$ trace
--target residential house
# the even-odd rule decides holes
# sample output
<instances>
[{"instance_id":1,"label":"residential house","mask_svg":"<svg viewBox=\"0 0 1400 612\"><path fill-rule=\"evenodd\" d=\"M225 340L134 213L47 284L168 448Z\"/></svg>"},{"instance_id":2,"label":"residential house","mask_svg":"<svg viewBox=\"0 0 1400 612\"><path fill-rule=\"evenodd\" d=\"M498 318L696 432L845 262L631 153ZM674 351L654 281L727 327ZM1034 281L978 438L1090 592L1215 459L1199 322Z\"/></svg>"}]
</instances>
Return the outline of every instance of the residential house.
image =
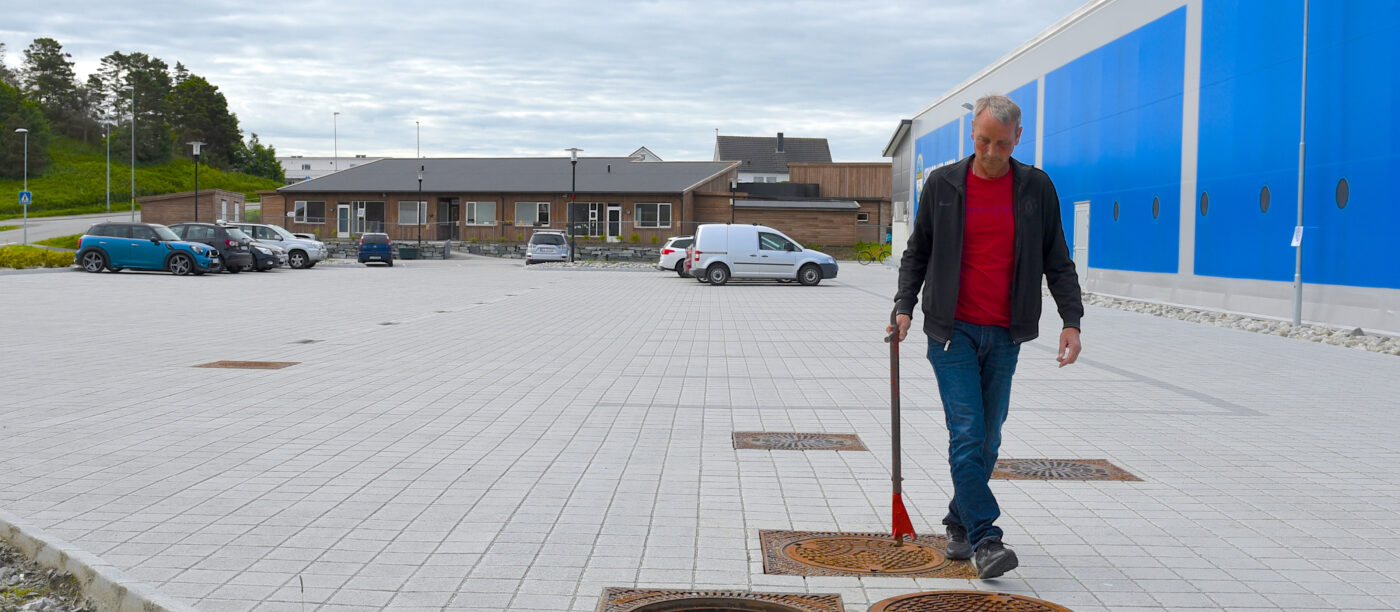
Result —
<instances>
[{"instance_id":1,"label":"residential house","mask_svg":"<svg viewBox=\"0 0 1400 612\"><path fill-rule=\"evenodd\" d=\"M716 136L715 161L729 161L738 162L738 183L756 183L761 182L776 183L790 181L789 165L793 163L828 163L832 161L829 146L825 138L788 138L780 131L775 137Z\"/></svg>"}]
</instances>

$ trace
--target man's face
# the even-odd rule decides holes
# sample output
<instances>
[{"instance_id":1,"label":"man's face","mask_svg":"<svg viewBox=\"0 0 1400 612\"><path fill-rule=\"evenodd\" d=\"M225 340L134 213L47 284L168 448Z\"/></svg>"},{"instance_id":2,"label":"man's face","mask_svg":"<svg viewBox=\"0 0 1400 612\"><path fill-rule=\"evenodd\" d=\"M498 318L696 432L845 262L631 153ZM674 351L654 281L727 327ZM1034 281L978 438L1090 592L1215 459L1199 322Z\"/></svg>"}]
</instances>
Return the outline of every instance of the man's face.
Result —
<instances>
[{"instance_id":1,"label":"man's face","mask_svg":"<svg viewBox=\"0 0 1400 612\"><path fill-rule=\"evenodd\" d=\"M1009 170L1009 160L1014 148L1019 142L1021 126L1003 124L992 116L990 112L984 110L973 120L971 136L974 144L975 159L980 175L990 178L999 177Z\"/></svg>"}]
</instances>

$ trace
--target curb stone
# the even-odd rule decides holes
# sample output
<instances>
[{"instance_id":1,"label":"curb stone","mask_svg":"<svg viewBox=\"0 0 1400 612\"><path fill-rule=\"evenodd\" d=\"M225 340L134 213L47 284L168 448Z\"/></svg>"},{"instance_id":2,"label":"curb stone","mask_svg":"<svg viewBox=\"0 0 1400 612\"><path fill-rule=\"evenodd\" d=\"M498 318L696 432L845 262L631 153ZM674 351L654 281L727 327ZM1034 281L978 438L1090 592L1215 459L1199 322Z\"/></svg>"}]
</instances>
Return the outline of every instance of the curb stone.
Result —
<instances>
[{"instance_id":1,"label":"curb stone","mask_svg":"<svg viewBox=\"0 0 1400 612\"><path fill-rule=\"evenodd\" d=\"M0 538L43 567L70 574L76 579L84 595L102 609L120 612L197 612L196 608L159 592L151 586L128 577L115 567L95 556L24 522L0 508Z\"/></svg>"}]
</instances>

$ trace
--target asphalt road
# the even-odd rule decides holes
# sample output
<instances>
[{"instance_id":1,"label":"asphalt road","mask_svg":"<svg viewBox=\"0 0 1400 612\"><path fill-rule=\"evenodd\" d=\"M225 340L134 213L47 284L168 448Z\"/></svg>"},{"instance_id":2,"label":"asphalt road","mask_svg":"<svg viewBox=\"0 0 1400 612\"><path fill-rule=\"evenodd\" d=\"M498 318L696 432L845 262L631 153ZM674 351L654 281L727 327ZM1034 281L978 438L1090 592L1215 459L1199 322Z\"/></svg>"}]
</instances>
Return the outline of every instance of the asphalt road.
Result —
<instances>
[{"instance_id":1,"label":"asphalt road","mask_svg":"<svg viewBox=\"0 0 1400 612\"><path fill-rule=\"evenodd\" d=\"M28 243L55 237L82 233L94 224L101 221L128 221L133 218L130 210L119 212L109 213L52 217L32 217L27 220L27 232L25 227L26 221L20 218L0 220L0 226L21 226L17 229L0 231L0 246L25 243L26 235ZM141 218L140 211L136 211L135 218L138 222Z\"/></svg>"}]
</instances>

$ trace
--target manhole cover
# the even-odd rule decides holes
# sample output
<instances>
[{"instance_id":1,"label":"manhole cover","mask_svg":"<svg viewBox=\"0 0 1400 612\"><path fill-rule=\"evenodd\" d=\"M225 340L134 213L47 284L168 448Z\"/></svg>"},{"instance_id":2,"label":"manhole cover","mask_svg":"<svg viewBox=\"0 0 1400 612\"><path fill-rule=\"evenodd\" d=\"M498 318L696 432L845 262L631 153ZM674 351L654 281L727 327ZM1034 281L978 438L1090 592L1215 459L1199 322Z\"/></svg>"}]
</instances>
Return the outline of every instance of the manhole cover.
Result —
<instances>
[{"instance_id":1,"label":"manhole cover","mask_svg":"<svg viewBox=\"0 0 1400 612\"><path fill-rule=\"evenodd\" d=\"M787 432L733 432L734 449L789 450L868 450L856 434L799 433Z\"/></svg>"},{"instance_id":2,"label":"manhole cover","mask_svg":"<svg viewBox=\"0 0 1400 612\"><path fill-rule=\"evenodd\" d=\"M217 368L240 369L279 369L294 365L300 362L282 362L260 361L217 361L193 366L200 368Z\"/></svg>"},{"instance_id":3,"label":"manhole cover","mask_svg":"<svg viewBox=\"0 0 1400 612\"><path fill-rule=\"evenodd\" d=\"M709 612L732 611L763 612L841 612L845 611L838 594L786 594L721 591L648 590L624 588L606 588L598 612L660 612L705 611Z\"/></svg>"},{"instance_id":4,"label":"manhole cover","mask_svg":"<svg viewBox=\"0 0 1400 612\"><path fill-rule=\"evenodd\" d=\"M889 598L876 603L870 608L868 612L1070 612L1068 608L1038 599L1020 595L992 592L951 590L916 593Z\"/></svg>"},{"instance_id":5,"label":"manhole cover","mask_svg":"<svg viewBox=\"0 0 1400 612\"><path fill-rule=\"evenodd\" d=\"M1002 479L1073 480L1141 481L1138 477L1104 460L1094 460L1078 459L1071 460L1053 459L998 459L992 477Z\"/></svg>"},{"instance_id":6,"label":"manhole cover","mask_svg":"<svg viewBox=\"0 0 1400 612\"><path fill-rule=\"evenodd\" d=\"M942 536L923 536L897 546L889 534L862 533L774 531L760 531L765 574L812 576L853 576L894 575L910 577L975 578L977 573L967 561L949 561L944 555L947 539Z\"/></svg>"}]
</instances>

